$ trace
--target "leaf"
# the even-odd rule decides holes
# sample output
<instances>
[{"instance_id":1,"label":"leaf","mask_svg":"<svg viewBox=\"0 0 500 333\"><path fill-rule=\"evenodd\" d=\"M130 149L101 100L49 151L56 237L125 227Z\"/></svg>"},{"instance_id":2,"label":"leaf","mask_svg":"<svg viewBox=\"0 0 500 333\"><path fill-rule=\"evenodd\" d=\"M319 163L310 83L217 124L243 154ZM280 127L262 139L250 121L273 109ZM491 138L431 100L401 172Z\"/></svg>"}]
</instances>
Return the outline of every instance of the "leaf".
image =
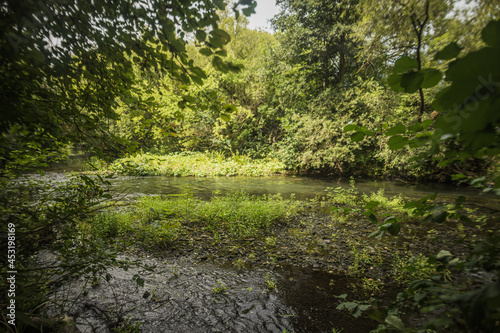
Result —
<instances>
[{"instance_id":1,"label":"leaf","mask_svg":"<svg viewBox=\"0 0 500 333\"><path fill-rule=\"evenodd\" d=\"M389 227L387 229L391 235L396 236L398 235L401 229L401 227L399 223L395 221L393 221Z\"/></svg>"},{"instance_id":2,"label":"leaf","mask_svg":"<svg viewBox=\"0 0 500 333\"><path fill-rule=\"evenodd\" d=\"M220 57L216 56L212 59L212 64L215 69L224 73L226 73L228 72L228 68L226 64Z\"/></svg>"},{"instance_id":3,"label":"leaf","mask_svg":"<svg viewBox=\"0 0 500 333\"><path fill-rule=\"evenodd\" d=\"M356 132L350 136L351 140L354 142L358 142L364 139L365 135L363 132L359 131L357 132Z\"/></svg>"},{"instance_id":4,"label":"leaf","mask_svg":"<svg viewBox=\"0 0 500 333\"><path fill-rule=\"evenodd\" d=\"M385 320L386 323L400 330L404 330L405 329L405 325L404 324L400 318L393 315L388 315Z\"/></svg>"},{"instance_id":5,"label":"leaf","mask_svg":"<svg viewBox=\"0 0 500 333\"><path fill-rule=\"evenodd\" d=\"M201 48L199 51L199 53L205 56L209 56L213 54L213 53L210 49L205 47L206 48Z\"/></svg>"},{"instance_id":6,"label":"leaf","mask_svg":"<svg viewBox=\"0 0 500 333\"><path fill-rule=\"evenodd\" d=\"M224 0L214 0L214 5L218 7L217 8L221 10L225 10L225 8L226 4L225 4Z\"/></svg>"},{"instance_id":7,"label":"leaf","mask_svg":"<svg viewBox=\"0 0 500 333\"><path fill-rule=\"evenodd\" d=\"M230 116L228 114L224 114L222 113L221 112L220 117L223 121L228 122L230 120Z\"/></svg>"},{"instance_id":8,"label":"leaf","mask_svg":"<svg viewBox=\"0 0 500 333\"><path fill-rule=\"evenodd\" d=\"M250 15L255 13L255 9L253 8L246 8L242 9L243 14L248 17L249 15L250 17Z\"/></svg>"},{"instance_id":9,"label":"leaf","mask_svg":"<svg viewBox=\"0 0 500 333\"><path fill-rule=\"evenodd\" d=\"M490 21L483 30L481 34L483 41L490 46L496 46L500 45L500 20L496 20L498 21Z\"/></svg>"},{"instance_id":10,"label":"leaf","mask_svg":"<svg viewBox=\"0 0 500 333\"><path fill-rule=\"evenodd\" d=\"M405 134L406 130L406 128L402 123L398 123L397 125L387 130L385 134L388 136L393 136L399 134Z\"/></svg>"},{"instance_id":11,"label":"leaf","mask_svg":"<svg viewBox=\"0 0 500 333\"><path fill-rule=\"evenodd\" d=\"M214 38L218 39L222 44L226 44L230 42L231 38L229 34L225 31L221 29L214 29L211 33L213 37Z\"/></svg>"},{"instance_id":12,"label":"leaf","mask_svg":"<svg viewBox=\"0 0 500 333\"><path fill-rule=\"evenodd\" d=\"M227 104L223 106L224 111L229 113L233 112L237 110L237 107L235 105L231 104Z\"/></svg>"},{"instance_id":13,"label":"leaf","mask_svg":"<svg viewBox=\"0 0 500 333\"><path fill-rule=\"evenodd\" d=\"M377 224L378 224L378 220L376 216L373 214L369 214L367 217L372 223Z\"/></svg>"},{"instance_id":14,"label":"leaf","mask_svg":"<svg viewBox=\"0 0 500 333\"><path fill-rule=\"evenodd\" d=\"M422 72L418 71L413 71L415 72L409 72L402 75L400 86L404 89L404 91L408 93L413 93L419 90L422 86L424 79L424 75Z\"/></svg>"},{"instance_id":15,"label":"leaf","mask_svg":"<svg viewBox=\"0 0 500 333\"><path fill-rule=\"evenodd\" d=\"M380 202L378 201L370 201L366 203L364 208L367 210L370 210L378 206L379 204L380 206Z\"/></svg>"},{"instance_id":16,"label":"leaf","mask_svg":"<svg viewBox=\"0 0 500 333\"><path fill-rule=\"evenodd\" d=\"M347 132L351 131L356 130L360 127L359 126L355 124L350 124L346 125L343 129L343 132Z\"/></svg>"},{"instance_id":17,"label":"leaf","mask_svg":"<svg viewBox=\"0 0 500 333\"><path fill-rule=\"evenodd\" d=\"M401 81L402 75L400 74L393 74L388 77L387 82L389 86L393 91L398 92L403 92L404 90L401 85Z\"/></svg>"},{"instance_id":18,"label":"leaf","mask_svg":"<svg viewBox=\"0 0 500 333\"><path fill-rule=\"evenodd\" d=\"M456 42L451 42L453 43L448 44L444 49L436 53L434 57L435 60L447 60L455 58L458 56L462 49Z\"/></svg>"},{"instance_id":19,"label":"leaf","mask_svg":"<svg viewBox=\"0 0 500 333\"><path fill-rule=\"evenodd\" d=\"M388 143L390 149L393 150L401 149L403 147L408 143L408 139L404 137L397 135L390 138L387 143Z\"/></svg>"},{"instance_id":20,"label":"leaf","mask_svg":"<svg viewBox=\"0 0 500 333\"><path fill-rule=\"evenodd\" d=\"M445 250L441 250L437 255L436 258L439 260L441 260L448 257L451 257L452 255L449 251Z\"/></svg>"},{"instance_id":21,"label":"leaf","mask_svg":"<svg viewBox=\"0 0 500 333\"><path fill-rule=\"evenodd\" d=\"M346 302L342 303L346 309L351 310L357 307L358 305L358 303L352 302Z\"/></svg>"},{"instance_id":22,"label":"leaf","mask_svg":"<svg viewBox=\"0 0 500 333\"><path fill-rule=\"evenodd\" d=\"M417 68L418 68L418 64L417 60L407 56L403 56L396 61L393 68L393 72L394 74L405 73Z\"/></svg>"},{"instance_id":23,"label":"leaf","mask_svg":"<svg viewBox=\"0 0 500 333\"><path fill-rule=\"evenodd\" d=\"M205 31L201 30L197 30L195 34L196 34L196 36L197 40L201 42L205 41L207 35Z\"/></svg>"},{"instance_id":24,"label":"leaf","mask_svg":"<svg viewBox=\"0 0 500 333\"><path fill-rule=\"evenodd\" d=\"M220 50L214 53L223 57L226 57L227 55L227 51L223 50Z\"/></svg>"},{"instance_id":25,"label":"leaf","mask_svg":"<svg viewBox=\"0 0 500 333\"><path fill-rule=\"evenodd\" d=\"M424 75L423 81L421 84L421 88L430 88L436 85L441 81L443 76L441 72L439 70L430 68L431 69L425 69L421 71Z\"/></svg>"}]
</instances>

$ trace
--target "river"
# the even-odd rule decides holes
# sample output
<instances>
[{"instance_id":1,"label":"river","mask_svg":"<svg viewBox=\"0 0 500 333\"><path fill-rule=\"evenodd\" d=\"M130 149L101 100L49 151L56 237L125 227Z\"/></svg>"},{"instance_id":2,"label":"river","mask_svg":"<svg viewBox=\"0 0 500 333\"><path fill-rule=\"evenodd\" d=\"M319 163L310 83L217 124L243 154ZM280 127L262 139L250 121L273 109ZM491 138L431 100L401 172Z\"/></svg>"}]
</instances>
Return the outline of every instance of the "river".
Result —
<instances>
[{"instance_id":1,"label":"river","mask_svg":"<svg viewBox=\"0 0 500 333\"><path fill-rule=\"evenodd\" d=\"M254 266L236 267L229 262L204 260L199 262L190 258L156 258L146 255L143 259L133 256L129 259L141 259L143 263L158 266L151 272L132 269L127 271L114 268L110 270L111 280L90 288L80 280L72 282L54 292L54 301L63 300L62 309L52 308L53 314L62 311L78 319L80 331L108 332L109 323L103 313L107 311L125 318L131 323L140 323L140 332L337 332L350 333L367 332L378 325L370 319L356 319L344 311L335 310L340 301L336 296L347 293L351 299L356 297L357 280L312 268L278 266L273 268ZM350 187L350 181L335 178L292 176L260 177L216 177L212 178L176 177L148 177L116 176L111 182L111 193L131 199L145 195L169 195L189 192L206 200L215 195L243 191L254 195L274 194L301 199L307 199L323 195L327 188ZM413 199L438 192L443 200L450 200L464 194L472 205L500 207L498 198L492 195L481 195L472 189L434 183L424 184L407 184L399 182L376 181L359 179L354 182L357 189L362 193L376 192L382 188L387 196L399 195ZM143 287L137 286L132 277L138 273L146 280ZM65 175L57 172L49 172L43 177L64 179ZM72 304L69 309L63 304Z\"/></svg>"}]
</instances>

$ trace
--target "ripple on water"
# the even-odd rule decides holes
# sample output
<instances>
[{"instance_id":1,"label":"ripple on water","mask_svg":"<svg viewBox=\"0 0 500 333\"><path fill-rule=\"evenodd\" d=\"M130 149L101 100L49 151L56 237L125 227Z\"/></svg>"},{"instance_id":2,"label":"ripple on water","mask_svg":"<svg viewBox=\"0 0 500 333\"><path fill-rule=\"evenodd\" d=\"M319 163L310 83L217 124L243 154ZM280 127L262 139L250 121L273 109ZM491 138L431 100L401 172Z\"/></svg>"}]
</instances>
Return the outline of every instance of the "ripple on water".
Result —
<instances>
[{"instance_id":1,"label":"ripple on water","mask_svg":"<svg viewBox=\"0 0 500 333\"><path fill-rule=\"evenodd\" d=\"M126 270L114 268L109 270L112 278L108 283L104 278L97 286L84 285L83 278L60 287L51 296L60 307L51 307L49 315L54 316L62 312L76 319L79 329L83 332L109 332L110 318L127 318L131 323L140 322L141 332L284 332L331 332L333 328L344 328L344 332L359 332L360 325L368 330L373 327L373 322L363 320L354 325L354 319L347 314L335 309L339 302L334 296L346 291L347 280L327 273L298 268L282 268L273 270L258 268L238 271L231 267L214 263L196 263L190 260L164 261L148 258L142 263L157 266L153 273L136 268ZM131 278L138 273L145 279L144 287L140 286ZM269 291L266 286L266 280L273 280L278 288ZM213 289L222 284L228 289L219 294ZM336 279L336 290L329 287L332 279Z\"/></svg>"}]
</instances>

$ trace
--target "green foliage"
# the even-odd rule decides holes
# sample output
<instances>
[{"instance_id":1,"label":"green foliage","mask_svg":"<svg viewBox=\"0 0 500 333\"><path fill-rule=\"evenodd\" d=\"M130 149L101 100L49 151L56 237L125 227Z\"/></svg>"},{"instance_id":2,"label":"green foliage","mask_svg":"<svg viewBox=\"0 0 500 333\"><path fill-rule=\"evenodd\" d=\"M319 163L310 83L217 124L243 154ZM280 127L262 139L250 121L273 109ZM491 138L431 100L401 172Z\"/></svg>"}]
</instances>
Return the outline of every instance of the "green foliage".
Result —
<instances>
[{"instance_id":1,"label":"green foliage","mask_svg":"<svg viewBox=\"0 0 500 333\"><path fill-rule=\"evenodd\" d=\"M243 193L212 198L209 202L200 200L189 195L185 195L166 197L145 197L140 199L126 212L108 210L97 215L87 223L81 226L86 230L88 239L100 239L108 243L118 245L124 242L129 246L134 244L151 250L168 248L180 237L185 233L185 228L196 227L216 235L224 235L235 239L258 236L276 223L296 214L299 208L298 203L277 196L263 197L256 197ZM271 245L276 243L276 239L270 238ZM91 229L87 228L89 222Z\"/></svg>"},{"instance_id":2,"label":"green foliage","mask_svg":"<svg viewBox=\"0 0 500 333\"><path fill-rule=\"evenodd\" d=\"M214 53L220 52L229 41L229 35L218 27L218 10L226 7L224 2L188 0L168 4L154 0L146 6L129 3L92 5L84 2L65 3L21 1L3 4L0 32L1 39L0 98L5 111L0 118L0 156L3 170L6 163L15 165L22 161L33 160L32 166L37 164L36 154L54 152L58 145L69 143L82 144L104 155L116 155L126 148L134 149L134 145L129 141L110 132L110 122L119 119L117 111L118 99L134 99L133 93L137 69L144 73L153 72L161 76L167 76L184 84L194 82L200 84L206 75L189 57L187 47L190 32L196 31L198 45ZM246 15L254 12L255 2L251 0L241 0L234 4L233 9L237 14L242 9ZM238 66L215 55L212 58L220 71L239 70Z\"/></svg>"},{"instance_id":3,"label":"green foliage","mask_svg":"<svg viewBox=\"0 0 500 333\"><path fill-rule=\"evenodd\" d=\"M219 294L223 294L227 293L227 288L223 281L219 279L216 283L216 286L212 289L214 293Z\"/></svg>"},{"instance_id":4,"label":"green foliage","mask_svg":"<svg viewBox=\"0 0 500 333\"><path fill-rule=\"evenodd\" d=\"M255 236L271 227L273 223L286 218L294 214L298 208L294 202L276 197L263 198L259 197L252 197L244 193L219 197L214 197L209 203L189 196L168 198L150 197L143 198L137 203L138 213L144 227L155 221L172 224L177 223L173 230L177 230L187 223L192 223L203 226L204 229L213 233L226 233L232 237L238 238Z\"/></svg>"},{"instance_id":5,"label":"green foliage","mask_svg":"<svg viewBox=\"0 0 500 333\"><path fill-rule=\"evenodd\" d=\"M236 155L226 158L223 154L213 153L208 154L200 153L182 153L178 154L164 155L140 154L133 157L128 157L116 160L109 166L109 170L120 174L139 175L191 176L197 176L201 177L212 176L232 176L236 175L249 176L263 176L283 173L285 170L284 164L273 158L268 158L260 160L254 160L242 155Z\"/></svg>"},{"instance_id":6,"label":"green foliage","mask_svg":"<svg viewBox=\"0 0 500 333\"><path fill-rule=\"evenodd\" d=\"M406 328L399 315L406 313L414 313L418 310L421 314L432 313L437 315L422 326L422 331L428 329L446 329L484 332L495 331L498 327L500 303L499 291L499 238L493 230L493 235L475 245L476 249L463 260L455 257L447 250L441 250L438 254L427 259L420 257L413 257L410 261L411 265L404 268L409 273L422 273L422 276L411 276L415 279L404 293L399 294L396 301L383 311L377 310L375 318L384 323L379 327L378 332L400 331L413 331ZM427 129L430 124L414 127L396 126L387 130L391 136L389 143L392 149L399 149L407 144L414 145L418 140L432 142L429 152L420 158L437 155L444 145L444 159L456 157L450 161L443 161L447 164L453 161L463 161L472 157L497 157L499 152L497 130L499 118L497 109L498 99L498 72L496 62L500 39L500 21L491 21L481 33L486 46L468 54L450 63L446 72L446 80L452 83L440 91L432 105L443 114L439 116L430 135L418 136L420 132ZM414 215L422 216L424 221L443 223L449 219L472 222L462 211L465 197L458 197L454 205L448 207L427 202L434 197L424 197L420 201L410 202L404 206ZM378 233L382 234L387 231L394 235L399 233L399 218L388 217L390 220L380 226ZM460 49L454 45L450 45L437 55L437 59L448 59L459 54ZM481 272L495 276L491 281L476 282L480 285L472 287L471 273ZM451 284L441 278L448 276L450 271L465 274L469 281L455 280ZM404 58L396 64L395 73L414 67L410 59ZM372 209L378 205L368 203L364 214L372 217L374 222L379 222ZM429 270L430 275L435 270L440 271L440 276L430 276L424 273ZM398 135L418 133L414 138L408 138ZM475 183L485 181L485 177L471 182ZM457 144L446 146L452 140ZM495 178L493 183L497 188L498 182ZM483 78L490 74L488 82ZM417 86L424 87L423 80ZM457 179L466 177L462 174Z\"/></svg>"},{"instance_id":7,"label":"green foliage","mask_svg":"<svg viewBox=\"0 0 500 333\"><path fill-rule=\"evenodd\" d=\"M71 277L80 277L93 281L100 277L109 278L106 272L109 268L115 266L124 267L131 264L116 259L116 251L102 242L89 237L87 229L82 227L90 217L100 210L110 206L109 197L104 188L109 184L105 179L79 176L65 179L59 182L38 180L34 177L25 177L12 181L2 181L0 193L0 209L2 225L15 229L16 245L16 256L13 270L20 272L16 281L16 309L22 313L26 313L28 318L35 316L44 316L42 304L47 301L49 288L55 283L62 282ZM104 226L96 226L97 231L110 237L118 231L114 223L110 222ZM5 275L8 269L6 255L2 260L2 271ZM0 243L2 247L7 248L7 237L3 237ZM7 292L2 297L2 302L6 304ZM6 287L6 281L2 281L2 288Z\"/></svg>"}]
</instances>

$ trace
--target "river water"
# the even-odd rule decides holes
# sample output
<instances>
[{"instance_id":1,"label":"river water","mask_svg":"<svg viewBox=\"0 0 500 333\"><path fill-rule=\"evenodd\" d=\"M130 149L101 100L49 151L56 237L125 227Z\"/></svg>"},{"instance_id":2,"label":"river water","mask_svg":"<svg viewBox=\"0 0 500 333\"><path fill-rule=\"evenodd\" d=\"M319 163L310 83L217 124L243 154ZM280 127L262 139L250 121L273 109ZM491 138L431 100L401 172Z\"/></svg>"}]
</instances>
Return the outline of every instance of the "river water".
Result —
<instances>
[{"instance_id":1,"label":"river water","mask_svg":"<svg viewBox=\"0 0 500 333\"><path fill-rule=\"evenodd\" d=\"M110 269L111 280L92 287L87 286L80 279L58 289L54 296L55 304L64 299L60 309L53 308L53 315L60 311L74 317L80 323L78 327L83 332L108 332L110 328L107 317L111 314L127 319L130 323L140 323L140 332L338 332L351 333L368 332L378 325L370 319L356 319L344 311L335 310L340 301L336 296L347 293L350 299L356 298L357 280L312 268L279 266L274 268L249 266L239 269L227 262L196 261L188 258L158 258L147 257L139 259L145 264L158 266L154 271ZM244 191L251 194L280 194L285 197L294 196L300 200L323 195L327 188L350 187L349 181L332 178L289 176L263 177L216 177L212 178L176 177L144 177L118 176L112 180L111 193L132 198L148 195L159 195L180 194L189 192L196 196L207 199L214 195ZM399 195L413 199L439 191L441 198L450 200L461 195L469 196L471 204L500 207L498 199L494 196L483 196L469 189L439 184L412 185L396 182L355 180L355 187L362 193L376 192L382 188L387 196ZM138 286L132 278L139 273L145 280L144 287ZM63 174L50 172L44 177L61 178ZM270 282L274 287L268 289Z\"/></svg>"}]
</instances>

